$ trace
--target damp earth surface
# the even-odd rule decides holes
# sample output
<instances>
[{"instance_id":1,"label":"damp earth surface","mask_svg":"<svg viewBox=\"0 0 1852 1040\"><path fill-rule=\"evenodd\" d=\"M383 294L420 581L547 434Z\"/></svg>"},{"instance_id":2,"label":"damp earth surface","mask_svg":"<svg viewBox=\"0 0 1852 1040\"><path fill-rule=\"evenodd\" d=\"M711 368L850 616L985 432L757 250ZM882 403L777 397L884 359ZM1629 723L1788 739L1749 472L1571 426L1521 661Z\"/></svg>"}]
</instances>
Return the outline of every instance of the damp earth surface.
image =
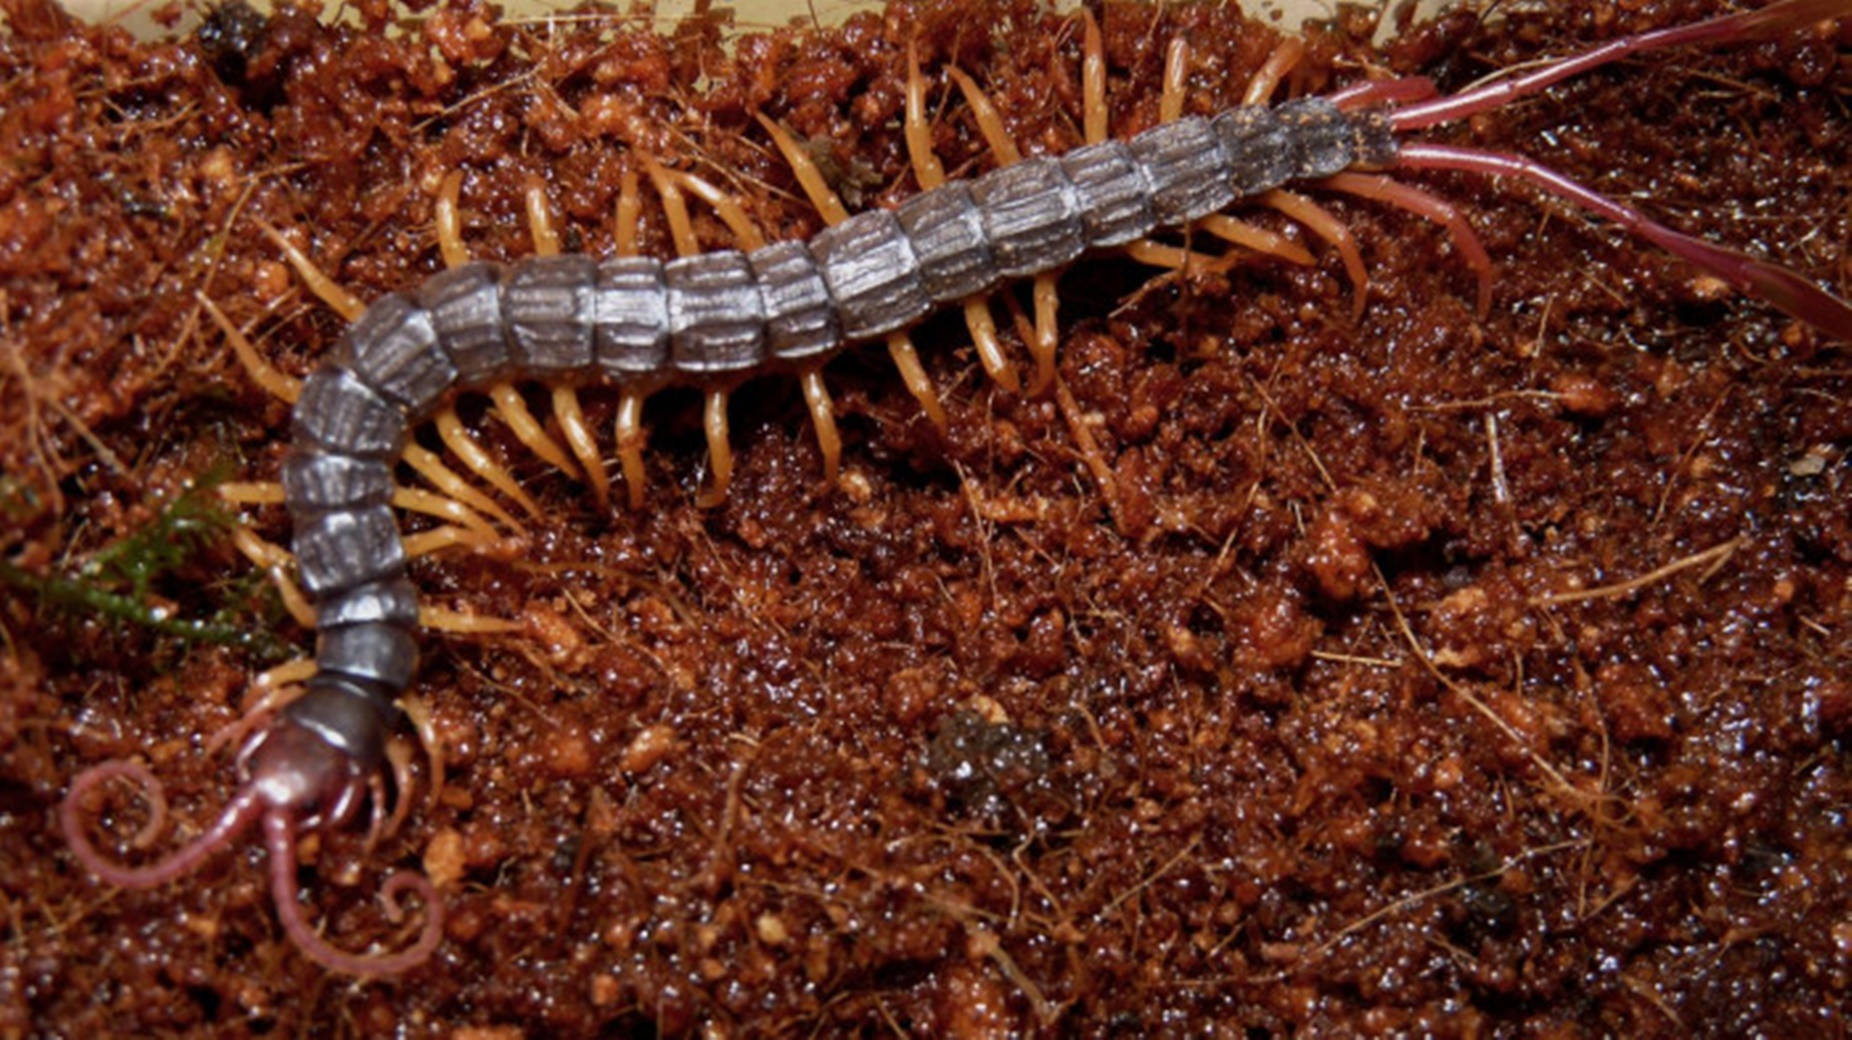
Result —
<instances>
[{"instance_id":1,"label":"damp earth surface","mask_svg":"<svg viewBox=\"0 0 1852 1040\"><path fill-rule=\"evenodd\" d=\"M273 480L288 442L288 408L247 378L201 300L211 300L283 372L310 372L343 330L261 231L268 223L363 300L414 285L440 268L432 212L444 175L461 170L465 242L483 258L530 254L522 191L537 176L568 248L608 256L620 182L646 155L719 184L775 239L813 235L822 225L753 116L764 112L801 138L853 210L915 193L900 125L910 40L929 75L934 146L954 177L992 163L947 64L983 83L1025 153L1080 144L1079 25L1030 2L900 1L830 28L735 25L720 7L669 25L604 6L517 20L472 0L257 13L234 2L161 42L73 22L38 0L6 0L0 36L0 838L0 1032L9 1035L958 1035L1823 1035L1845 1031L1851 974L1852 368L1846 348L1558 204L1461 175L1414 179L1466 211L1498 264L1488 313L1442 231L1401 212L1305 187L1356 232L1370 275L1361 317L1336 254L1258 204L1234 214L1309 242L1313 265L1250 257L1167 275L1114 256L1084 259L1061 277L1060 393L1013 395L988 381L955 314L913 332L949 418L942 432L919 411L880 349L852 351L827 369L846 446L840 487L825 487L802 396L788 376L756 379L734 394L732 493L707 509L699 395L674 389L649 400L646 504L611 510L527 452L474 397L461 412L542 508L516 545L420 557L411 576L431 604L520 623L506 636L426 636L414 692L429 709L442 776L418 753L406 822L369 849L361 829L309 835L298 846L301 896L330 939L350 949L407 941L373 896L393 868L427 870L449 912L437 955L401 978L354 982L305 961L278 928L254 840L156 891L112 892L73 861L54 822L69 777L99 760L139 754L166 783L175 830L192 834L236 786L232 756L207 742L240 717L255 675L311 648L269 581L233 549L233 526L285 543L282 509L217 505L214 482ZM1749 45L1624 62L1434 137L1529 154L1693 233L1782 262L1843 293L1852 278L1852 36L1826 27ZM1640 0L1403 24L1378 48L1375 15L1351 7L1303 31L1308 53L1288 88L1318 94L1372 73L1431 76L1451 90L1493 70L1718 11L1702 0ZM1186 111L1229 107L1280 37L1232 6L1100 6L1114 134L1154 123L1168 42L1191 43ZM126 791L97 808L95 839L124 858L145 811ZM609 442L618 395L589 388L584 409ZM641 244L669 256L668 224L647 195ZM696 206L701 242L732 245L726 225Z\"/></svg>"}]
</instances>

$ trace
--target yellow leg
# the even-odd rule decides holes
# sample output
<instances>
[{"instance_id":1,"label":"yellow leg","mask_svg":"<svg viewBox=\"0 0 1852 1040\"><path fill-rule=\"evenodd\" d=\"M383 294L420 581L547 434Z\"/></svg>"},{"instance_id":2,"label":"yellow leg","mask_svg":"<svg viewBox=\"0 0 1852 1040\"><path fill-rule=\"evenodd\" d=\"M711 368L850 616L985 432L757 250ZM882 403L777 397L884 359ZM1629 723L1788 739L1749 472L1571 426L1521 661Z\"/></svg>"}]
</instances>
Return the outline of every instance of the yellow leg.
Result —
<instances>
[{"instance_id":1,"label":"yellow leg","mask_svg":"<svg viewBox=\"0 0 1852 1040\"><path fill-rule=\"evenodd\" d=\"M712 208L736 239L739 248L746 251L755 250L765 245L764 237L737 199L705 180L687 172L677 172L676 177L686 191L699 197Z\"/></svg>"},{"instance_id":2,"label":"yellow leg","mask_svg":"<svg viewBox=\"0 0 1852 1040\"><path fill-rule=\"evenodd\" d=\"M434 528L402 537L403 550L408 558L415 558L451 548L478 548L486 544L483 538L468 530L448 523Z\"/></svg>"},{"instance_id":3,"label":"yellow leg","mask_svg":"<svg viewBox=\"0 0 1852 1040\"><path fill-rule=\"evenodd\" d=\"M678 256L690 256L701 252L688 211L685 197L678 180L652 159L645 157L645 168L658 194L671 231L671 236Z\"/></svg>"},{"instance_id":4,"label":"yellow leg","mask_svg":"<svg viewBox=\"0 0 1852 1040\"><path fill-rule=\"evenodd\" d=\"M1120 512L1116 478L1097 443L1076 400L1064 382L1056 381L1055 386L1056 401L1084 462L1102 493L1114 518L1115 525L1122 535L1127 534Z\"/></svg>"},{"instance_id":5,"label":"yellow leg","mask_svg":"<svg viewBox=\"0 0 1852 1040\"><path fill-rule=\"evenodd\" d=\"M429 604L419 606L418 622L421 627L458 634L501 634L520 631L525 627L518 621L464 613Z\"/></svg>"},{"instance_id":6,"label":"yellow leg","mask_svg":"<svg viewBox=\"0 0 1852 1040\"><path fill-rule=\"evenodd\" d=\"M283 486L279 482L264 481L262 482L226 482L217 486L216 491L222 500L235 505L277 505L284 504L286 498Z\"/></svg>"},{"instance_id":7,"label":"yellow leg","mask_svg":"<svg viewBox=\"0 0 1852 1040\"><path fill-rule=\"evenodd\" d=\"M705 398L704 425L713 477L713 482L709 489L697 496L697 504L703 508L712 508L724 502L731 481L733 462L731 453L727 412L728 391L714 389L708 391Z\"/></svg>"},{"instance_id":8,"label":"yellow leg","mask_svg":"<svg viewBox=\"0 0 1852 1040\"><path fill-rule=\"evenodd\" d=\"M1382 175L1344 172L1325 179L1320 186L1386 203L1443 225L1449 233L1456 250L1476 275L1478 284L1477 312L1482 318L1490 308L1494 270L1492 261L1476 234L1457 208L1445 200Z\"/></svg>"},{"instance_id":9,"label":"yellow leg","mask_svg":"<svg viewBox=\"0 0 1852 1040\"><path fill-rule=\"evenodd\" d=\"M504 421L519 440L545 462L556 467L575 480L583 479L578 468L565 451L544 429L528 408L523 397L513 383L504 381L492 385L489 390L495 412Z\"/></svg>"},{"instance_id":10,"label":"yellow leg","mask_svg":"<svg viewBox=\"0 0 1852 1040\"><path fill-rule=\"evenodd\" d=\"M642 508L645 486L645 473L642 449L645 440L641 425L641 416L645 394L638 389L626 387L621 393L615 423L615 444L626 482L628 506L633 510Z\"/></svg>"},{"instance_id":11,"label":"yellow leg","mask_svg":"<svg viewBox=\"0 0 1852 1040\"><path fill-rule=\"evenodd\" d=\"M495 518L518 536L525 536L526 531L523 525L492 499L470 485L446 466L436 454L416 444L408 444L401 458L442 493L458 501Z\"/></svg>"},{"instance_id":12,"label":"yellow leg","mask_svg":"<svg viewBox=\"0 0 1852 1040\"><path fill-rule=\"evenodd\" d=\"M294 404L301 392L301 381L280 371L263 359L243 332L233 325L211 299L196 290L195 297L232 347L235 356L253 383L273 396L287 403Z\"/></svg>"},{"instance_id":13,"label":"yellow leg","mask_svg":"<svg viewBox=\"0 0 1852 1040\"><path fill-rule=\"evenodd\" d=\"M1232 266L1235 258L1226 256L1220 257L1144 239L1126 245L1123 249L1126 256L1140 263L1184 273L1195 271L1216 271Z\"/></svg>"},{"instance_id":14,"label":"yellow leg","mask_svg":"<svg viewBox=\"0 0 1852 1040\"><path fill-rule=\"evenodd\" d=\"M268 223L259 222L260 228L284 254L303 282L315 295L349 322L356 320L365 310L365 305L318 268L310 258Z\"/></svg>"},{"instance_id":15,"label":"yellow leg","mask_svg":"<svg viewBox=\"0 0 1852 1040\"><path fill-rule=\"evenodd\" d=\"M636 173L632 170L625 169L620 180L620 191L615 213L616 226L615 233L615 247L617 256L638 256L637 238L640 224L641 204Z\"/></svg>"},{"instance_id":16,"label":"yellow leg","mask_svg":"<svg viewBox=\"0 0 1852 1040\"><path fill-rule=\"evenodd\" d=\"M1082 87L1084 139L1087 144L1099 143L1107 139L1109 132L1106 102L1106 65L1102 32L1090 8L1083 6L1081 10L1083 25Z\"/></svg>"},{"instance_id":17,"label":"yellow leg","mask_svg":"<svg viewBox=\"0 0 1852 1040\"><path fill-rule=\"evenodd\" d=\"M1235 245L1300 265L1311 265L1313 256L1303 246L1280 234L1221 214L1201 218L1194 226Z\"/></svg>"},{"instance_id":18,"label":"yellow leg","mask_svg":"<svg viewBox=\"0 0 1852 1040\"><path fill-rule=\"evenodd\" d=\"M974 118L990 152L999 166L1008 165L1021 161L1020 151L1010 136L997 108L972 78L955 66L947 66L947 72L958 86L971 109Z\"/></svg>"},{"instance_id":19,"label":"yellow leg","mask_svg":"<svg viewBox=\"0 0 1852 1040\"><path fill-rule=\"evenodd\" d=\"M1295 36L1288 36L1283 39L1250 81L1241 103L1247 106L1263 105L1271 98L1284 78L1298 63L1304 52L1303 40Z\"/></svg>"},{"instance_id":20,"label":"yellow leg","mask_svg":"<svg viewBox=\"0 0 1852 1040\"><path fill-rule=\"evenodd\" d=\"M462 177L461 171L452 171L442 179L434 209L434 226L441 256L446 269L454 269L468 263L470 258L462 239L459 200Z\"/></svg>"},{"instance_id":21,"label":"yellow leg","mask_svg":"<svg viewBox=\"0 0 1852 1040\"><path fill-rule=\"evenodd\" d=\"M235 721L216 730L207 737L204 746L209 755L228 745L240 745L257 724L298 697L302 691L300 685L316 673L317 667L313 659L308 657L298 657L258 674L253 680L240 705L240 717Z\"/></svg>"},{"instance_id":22,"label":"yellow leg","mask_svg":"<svg viewBox=\"0 0 1852 1040\"><path fill-rule=\"evenodd\" d=\"M538 177L530 175L525 182L523 195L525 211L535 252L537 256L550 257L559 255L561 250L559 237L552 221L544 184Z\"/></svg>"},{"instance_id":23,"label":"yellow leg","mask_svg":"<svg viewBox=\"0 0 1852 1040\"><path fill-rule=\"evenodd\" d=\"M1303 196L1276 188L1259 197L1263 203L1302 223L1312 232L1338 250L1354 288L1351 321L1360 319L1365 303L1368 278L1354 235L1335 215Z\"/></svg>"},{"instance_id":24,"label":"yellow leg","mask_svg":"<svg viewBox=\"0 0 1852 1040\"><path fill-rule=\"evenodd\" d=\"M585 422L582 409L574 388L568 384L561 384L553 389L553 412L560 424L570 448L583 466L599 506L609 506L609 481L594 437Z\"/></svg>"},{"instance_id":25,"label":"yellow leg","mask_svg":"<svg viewBox=\"0 0 1852 1040\"><path fill-rule=\"evenodd\" d=\"M1010 363L998 338L994 321L987 298L975 296L963 300L964 317L982 366L993 381L1012 393L1019 392L1020 384L1016 371Z\"/></svg>"},{"instance_id":26,"label":"yellow leg","mask_svg":"<svg viewBox=\"0 0 1852 1040\"><path fill-rule=\"evenodd\" d=\"M267 572L277 590L286 610L298 624L313 630L317 624L316 612L304 593L287 574L286 568L294 562L291 555L285 550L261 538L241 523L232 531L233 544L253 565Z\"/></svg>"},{"instance_id":27,"label":"yellow leg","mask_svg":"<svg viewBox=\"0 0 1852 1040\"><path fill-rule=\"evenodd\" d=\"M916 44L909 43L909 66L904 126L909 154L916 178L923 190L940 187L945 181L943 167L931 146L930 127L925 117L925 85L918 68ZM1019 391L1020 385L1014 369L1010 364L996 335L995 325L985 297L975 296L962 301L964 316L982 366L992 380L1012 393Z\"/></svg>"},{"instance_id":28,"label":"yellow leg","mask_svg":"<svg viewBox=\"0 0 1852 1040\"><path fill-rule=\"evenodd\" d=\"M825 483L832 485L836 483L840 465L841 443L834 416L834 407L818 368L809 368L800 375L800 384L810 411L824 465Z\"/></svg>"},{"instance_id":29,"label":"yellow leg","mask_svg":"<svg viewBox=\"0 0 1852 1040\"><path fill-rule=\"evenodd\" d=\"M945 180L943 167L931 143L931 128L925 113L925 83L919 69L916 41L908 41L908 75L903 128L910 161L920 187L925 191L941 186Z\"/></svg>"},{"instance_id":30,"label":"yellow leg","mask_svg":"<svg viewBox=\"0 0 1852 1040\"><path fill-rule=\"evenodd\" d=\"M840 200L829 187L821 172L799 144L780 125L761 114L756 114L756 118L766 130L804 192L826 224L835 225L848 219L848 214Z\"/></svg>"},{"instance_id":31,"label":"yellow leg","mask_svg":"<svg viewBox=\"0 0 1852 1040\"><path fill-rule=\"evenodd\" d=\"M886 338L889 351L904 384L933 424L941 431L947 430L948 422L935 388L927 375L910 338L903 333L893 333Z\"/></svg>"},{"instance_id":32,"label":"yellow leg","mask_svg":"<svg viewBox=\"0 0 1852 1040\"><path fill-rule=\"evenodd\" d=\"M497 540L497 533L482 516L455 499L435 494L421 489L401 486L396 488L390 501L396 507L446 520L471 533L484 543Z\"/></svg>"},{"instance_id":33,"label":"yellow leg","mask_svg":"<svg viewBox=\"0 0 1852 1040\"><path fill-rule=\"evenodd\" d=\"M1181 37L1174 37L1167 47L1160 100L1160 121L1165 122L1175 121L1181 118L1186 98L1187 78L1190 54L1188 43Z\"/></svg>"},{"instance_id":34,"label":"yellow leg","mask_svg":"<svg viewBox=\"0 0 1852 1040\"><path fill-rule=\"evenodd\" d=\"M1036 377L1029 391L1030 395L1040 395L1055 381L1059 331L1057 313L1059 302L1057 278L1053 273L1045 273L1034 278L1032 291L1035 319L1028 342L1030 351L1036 363Z\"/></svg>"},{"instance_id":35,"label":"yellow leg","mask_svg":"<svg viewBox=\"0 0 1852 1040\"><path fill-rule=\"evenodd\" d=\"M516 503L531 516L537 519L541 516L540 510L530 497L526 495L508 472L492 459L461 423L452 404L437 413L435 420L440 437L453 453L469 468Z\"/></svg>"},{"instance_id":36,"label":"yellow leg","mask_svg":"<svg viewBox=\"0 0 1852 1040\"><path fill-rule=\"evenodd\" d=\"M431 774L426 804L427 814L436 808L441 794L445 778L445 761L442 742L437 730L434 717L429 707L422 698L409 692L401 695L397 703L411 722L420 744L425 749ZM405 800L401 794L401 804Z\"/></svg>"}]
</instances>

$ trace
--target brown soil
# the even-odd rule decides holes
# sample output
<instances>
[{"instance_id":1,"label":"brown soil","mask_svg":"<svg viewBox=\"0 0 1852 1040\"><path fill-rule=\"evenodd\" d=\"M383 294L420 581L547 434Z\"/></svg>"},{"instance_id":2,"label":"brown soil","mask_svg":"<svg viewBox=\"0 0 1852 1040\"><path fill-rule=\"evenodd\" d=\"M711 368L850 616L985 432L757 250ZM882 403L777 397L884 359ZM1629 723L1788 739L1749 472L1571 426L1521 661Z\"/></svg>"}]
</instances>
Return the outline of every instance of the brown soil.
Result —
<instances>
[{"instance_id":1,"label":"brown soil","mask_svg":"<svg viewBox=\"0 0 1852 1040\"><path fill-rule=\"evenodd\" d=\"M412 12L364 1L365 29L220 12L202 32L161 44L67 23L34 0L11 0L0 44L0 486L6 519L0 719L0 1035L693 1033L1158 1034L1417 1031L1570 1036L1845 1032L1851 967L1852 371L1844 348L1565 208L1463 176L1418 179L1466 208L1499 264L1494 308L1476 319L1471 277L1430 224L1322 192L1362 240L1372 279L1359 323L1335 254L1304 270L1266 261L1141 287L1147 268L1089 259L1065 275L1061 372L1074 407L990 387L957 320L935 317L915 333L952 423L937 433L875 349L831 365L849 462L842 490L829 490L792 380L751 382L733 403L738 480L723 507L695 507L705 468L696 396L677 390L651 400L648 507L615 514L526 454L473 402L464 410L548 510L517 559L442 554L413 568L433 603L524 620L521 637L428 637L415 691L434 711L447 771L439 797L373 850L351 831L303 842L301 892L337 943L403 943L372 898L386 870L423 864L445 882L447 937L429 965L399 980L356 983L316 968L280 933L254 840L153 892L111 892L74 863L53 820L68 778L104 758L145 755L191 830L234 790L232 762L203 748L278 652L201 642L50 594L53 578L187 618L219 618L303 653L311 642L219 533L147 582L86 571L217 463L242 480L272 479L287 441L287 408L252 385L195 300L210 296L286 371L311 370L343 324L298 286L258 227L276 225L363 298L412 285L438 267L430 219L438 179L463 169L468 242L481 256L525 256L520 187L541 175L571 247L607 253L618 177L642 149L735 191L775 237L819 227L750 114L763 110L814 142L853 207L890 204L914 191L898 123L908 38L986 82L1026 150L1057 151L1078 143L1078 31L1026 2L903 2L832 31L732 32L718 16L660 29L603 14L513 24L466 0ZM1844 31L1625 63L1439 137L1529 153L1708 238L1763 253L1829 284L1852 285L1852 37ZM1492 69L1712 10L1710 2L1580 3L1486 28L1461 14L1371 52L1363 17L1312 32L1302 91L1352 81L1365 61L1459 86ZM1167 41L1182 32L1196 48L1190 109L1231 105L1275 36L1229 9L1105 7L1115 133L1150 125ZM955 175L988 168L964 102L936 89L937 147ZM96 826L120 855L140 812L123 796ZM586 409L608 439L615 395L592 391ZM1089 470L1071 420L1085 424L1111 479ZM259 534L286 538L280 509L246 512ZM651 210L645 238L666 252L665 221Z\"/></svg>"}]
</instances>

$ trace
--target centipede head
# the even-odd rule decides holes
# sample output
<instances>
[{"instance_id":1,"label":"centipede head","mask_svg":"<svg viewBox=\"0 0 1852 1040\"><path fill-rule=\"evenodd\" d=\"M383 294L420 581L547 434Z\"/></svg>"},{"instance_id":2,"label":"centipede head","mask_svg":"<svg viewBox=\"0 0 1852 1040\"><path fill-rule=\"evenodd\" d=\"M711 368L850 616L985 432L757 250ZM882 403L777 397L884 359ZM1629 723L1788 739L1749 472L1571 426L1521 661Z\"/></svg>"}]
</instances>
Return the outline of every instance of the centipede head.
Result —
<instances>
[{"instance_id":1,"label":"centipede head","mask_svg":"<svg viewBox=\"0 0 1852 1040\"><path fill-rule=\"evenodd\" d=\"M346 821L368 792L371 777L360 762L323 739L320 735L288 716L279 716L247 742L239 754L240 771L248 787L268 810L290 812L304 827L335 826Z\"/></svg>"},{"instance_id":2,"label":"centipede head","mask_svg":"<svg viewBox=\"0 0 1852 1040\"><path fill-rule=\"evenodd\" d=\"M149 888L183 877L207 857L228 846L253 823L262 819L264 841L269 853L272 896L285 933L309 958L334 971L363 977L400 973L428 959L441 939L442 910L434 885L420 874L399 871L387 879L381 891L386 917L395 923L404 917L399 894L409 889L424 906L423 924L413 944L396 953L354 954L325 941L297 903L295 838L298 826L329 827L345 822L370 794L373 807L373 835L377 835L386 786L383 767L386 715L367 691L334 681L313 683L306 694L260 725L238 754L241 786L206 831L165 857L141 866L130 866L103 854L86 834L81 809L92 791L114 779L127 778L138 784L148 805L148 821L129 842L134 848L149 845L165 826L166 804L160 783L143 763L125 758L102 763L75 776L59 809L60 823L75 857L99 878L123 888Z\"/></svg>"},{"instance_id":3,"label":"centipede head","mask_svg":"<svg viewBox=\"0 0 1852 1040\"><path fill-rule=\"evenodd\" d=\"M281 711L246 742L238 757L241 775L267 808L289 812L303 827L336 826L348 820L370 792L375 830L386 802L385 740L392 724L393 706L366 686L324 673L311 679L308 690Z\"/></svg>"}]
</instances>

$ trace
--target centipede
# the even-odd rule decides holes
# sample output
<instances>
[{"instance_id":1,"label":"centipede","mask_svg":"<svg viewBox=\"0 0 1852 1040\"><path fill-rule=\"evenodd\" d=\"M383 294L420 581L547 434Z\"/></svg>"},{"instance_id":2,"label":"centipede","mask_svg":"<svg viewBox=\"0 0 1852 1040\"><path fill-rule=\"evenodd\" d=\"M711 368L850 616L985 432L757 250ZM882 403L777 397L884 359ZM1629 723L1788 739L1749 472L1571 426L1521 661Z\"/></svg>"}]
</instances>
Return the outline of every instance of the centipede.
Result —
<instances>
[{"instance_id":1,"label":"centipede","mask_svg":"<svg viewBox=\"0 0 1852 1040\"><path fill-rule=\"evenodd\" d=\"M390 951L349 952L322 936L298 902L297 847L305 833L345 827L370 811L373 831L397 826L411 782L387 754L419 672L420 630L430 624L410 561L446 539L404 533L394 508L405 507L399 467L445 471L410 459L420 426L436 419L444 442L466 455L453 404L463 394L491 394L524 444L587 487L616 516L646 507L644 402L666 390L701 394L708 477L696 500L709 509L736 492L727 408L734 394L757 381L797 380L816 445L820 486L839 483L845 449L823 373L843 353L884 347L923 417L942 430L946 413L908 332L948 311L964 316L982 375L999 392L1034 397L1061 393L1057 278L1100 257L1129 258L1179 280L1227 262L1197 247L1206 240L1292 264L1307 256L1295 240L1234 217L1260 207L1299 221L1343 255L1361 313L1365 278L1344 230L1306 196L1321 191L1390 206L1442 227L1475 282L1470 309L1483 315L1499 292L1491 257L1461 213L1422 178L1460 174L1516 183L1603 220L1831 340L1852 341L1852 305L1795 270L1689 235L1553 170L1544 159L1429 139L1428 132L1489 117L1594 69L1670 50L1743 46L1852 16L1848 0L1781 0L1761 7L1627 36L1446 93L1424 76L1367 75L1327 93L1276 100L1298 54L1297 43L1283 44L1236 105L1194 115L1168 89L1157 121L1115 136L1107 124L1099 30L1091 10L1075 16L1084 143L1065 151L1031 155L995 132L981 93L954 65L948 74L979 116L992 168L947 171L932 151L926 90L916 57L901 120L916 190L896 205L850 212L790 133L765 113L753 116L764 148L781 156L824 227L808 237L770 241L732 214L726 194L695 175L644 158L627 176L614 240L567 250L540 217L536 255L502 262L469 259L455 228L457 180L446 180L436 210L444 269L364 304L347 296L272 230L307 284L347 319L338 342L297 386L254 361L253 378L291 400L289 445L277 478L316 649L290 696L265 705L240 731L236 790L211 824L177 850L142 866L113 859L92 836L91 808L103 787L126 778L144 791L156 831L166 815L156 776L139 760L113 759L76 774L58 808L59 825L78 864L109 885L136 890L170 884L259 827L277 916L291 944L330 973L367 978L401 975L430 964L444 942L444 894L418 871L392 873L381 891L395 922L409 894L423 917L409 943ZM511 513L451 476L421 500L431 514L455 519L450 544ZM634 234L641 182L651 186L672 212L675 257L641 253ZM678 209L687 193L710 202L740 245L701 249ZM574 394L615 392L615 481ZM513 383L546 387L563 448L526 413ZM1017 374L989 311L1005 305L1030 359L1029 378ZM465 463L515 502L524 498L500 465ZM206 300L223 334L248 359L256 348Z\"/></svg>"}]
</instances>

